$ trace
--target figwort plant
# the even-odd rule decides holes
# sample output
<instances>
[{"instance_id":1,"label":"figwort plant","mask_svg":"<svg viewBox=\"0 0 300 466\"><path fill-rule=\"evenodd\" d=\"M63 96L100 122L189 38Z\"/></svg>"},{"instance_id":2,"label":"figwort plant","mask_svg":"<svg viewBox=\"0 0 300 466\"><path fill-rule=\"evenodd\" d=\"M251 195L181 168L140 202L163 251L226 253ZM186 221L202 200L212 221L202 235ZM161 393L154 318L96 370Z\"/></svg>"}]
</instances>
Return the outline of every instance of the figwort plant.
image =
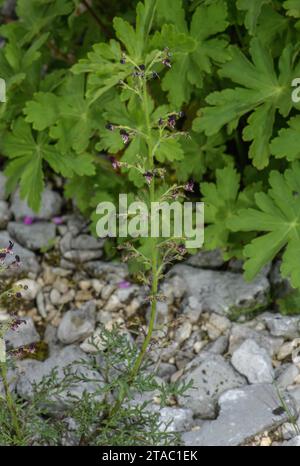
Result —
<instances>
[{"instance_id":1,"label":"figwort plant","mask_svg":"<svg viewBox=\"0 0 300 466\"><path fill-rule=\"evenodd\" d=\"M121 105L124 100L128 101L128 106L140 106L143 116L143 123L138 127L123 126L119 121L108 122L105 128L109 131L118 131L121 139L125 145L138 136L145 146L147 155L143 156L137 153L131 164L111 156L112 167L116 170L124 170L130 173L136 172L143 181L138 199L151 206L155 203L169 202L179 198L185 198L187 192L193 192L194 184L192 180L182 185L176 185L168 186L164 181L166 169L158 164L159 160L157 153L165 142L182 137L189 137L186 133L176 130L177 121L184 115L182 111L163 112L166 108L156 107L151 95L150 85L152 80L159 78L158 68L162 67L172 68L171 53L169 48L142 54L140 58L142 64L129 54L123 52L120 63L127 67L127 78L118 82L120 91L119 96ZM174 236L163 240L158 237L147 238L147 251L132 241L127 241L118 247L125 251L124 260L134 260L142 264L139 277L149 290L148 300L150 304L150 313L148 329L146 333L140 350L132 366L128 368L128 374L127 385L131 385L137 377L150 344L155 325L157 308L157 302L165 297L159 293L159 282L162 277L166 266L176 260L181 260L186 252L185 237L177 238L174 232ZM120 408L126 396L126 391L122 390L109 412L109 416L113 416ZM147 27L149 32L152 26L151 18ZM162 221L166 220L162 212ZM150 222L148 215L146 222ZM171 223L171 216L167 220Z\"/></svg>"}]
</instances>

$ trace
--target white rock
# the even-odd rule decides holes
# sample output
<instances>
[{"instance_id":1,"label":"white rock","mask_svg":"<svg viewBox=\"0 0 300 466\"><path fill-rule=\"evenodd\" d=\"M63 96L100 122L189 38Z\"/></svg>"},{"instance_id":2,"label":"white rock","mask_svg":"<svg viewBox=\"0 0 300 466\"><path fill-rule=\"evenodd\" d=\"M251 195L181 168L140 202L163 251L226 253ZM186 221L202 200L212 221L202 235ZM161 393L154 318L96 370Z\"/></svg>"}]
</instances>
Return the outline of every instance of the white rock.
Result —
<instances>
[{"instance_id":1,"label":"white rock","mask_svg":"<svg viewBox=\"0 0 300 466\"><path fill-rule=\"evenodd\" d=\"M231 323L229 319L224 316L219 315L214 313L212 313L208 321L205 325L205 330L207 331L208 335L211 340L214 340L220 336L225 334L230 328L231 327Z\"/></svg>"},{"instance_id":2,"label":"white rock","mask_svg":"<svg viewBox=\"0 0 300 466\"><path fill-rule=\"evenodd\" d=\"M233 366L242 374L245 375L250 383L259 383L272 382L274 379L274 372L270 356L264 348L258 346L254 340L248 339L233 353L231 361Z\"/></svg>"},{"instance_id":3,"label":"white rock","mask_svg":"<svg viewBox=\"0 0 300 466\"><path fill-rule=\"evenodd\" d=\"M22 298L25 300L31 301L35 299L41 287L40 286L36 281L29 279L23 279L16 282L16 286L21 289L20 290L21 295L22 293Z\"/></svg>"},{"instance_id":4,"label":"white rock","mask_svg":"<svg viewBox=\"0 0 300 466\"><path fill-rule=\"evenodd\" d=\"M87 303L79 309L71 311L66 312L63 317L58 328L57 336L62 343L68 344L81 341L83 340L92 334L94 330L96 321L95 312L95 303L92 301Z\"/></svg>"},{"instance_id":5,"label":"white rock","mask_svg":"<svg viewBox=\"0 0 300 466\"><path fill-rule=\"evenodd\" d=\"M181 324L177 329L175 335L175 339L180 343L184 342L186 340L190 337L192 330L192 325L190 321L187 320Z\"/></svg>"}]
</instances>

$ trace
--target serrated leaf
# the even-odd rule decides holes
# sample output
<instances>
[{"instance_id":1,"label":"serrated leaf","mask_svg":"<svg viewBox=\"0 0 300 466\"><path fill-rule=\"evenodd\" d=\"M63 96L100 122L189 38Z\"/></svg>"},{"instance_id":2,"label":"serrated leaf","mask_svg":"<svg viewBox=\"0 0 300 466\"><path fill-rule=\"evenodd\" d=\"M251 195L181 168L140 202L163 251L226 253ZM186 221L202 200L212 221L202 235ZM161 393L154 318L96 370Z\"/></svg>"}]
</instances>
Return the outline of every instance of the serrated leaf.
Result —
<instances>
[{"instance_id":1,"label":"serrated leaf","mask_svg":"<svg viewBox=\"0 0 300 466\"><path fill-rule=\"evenodd\" d=\"M286 246L283 256L281 270L284 276L290 278L291 282L294 287L300 287L300 278L299 267L295 260L295 254L297 254L299 248L300 230L300 165L296 162L291 169L287 169L284 174L274 171L271 172L269 182L271 187L267 194L261 192L256 194L255 198L257 207L256 209L243 209L226 223L234 231L257 231L255 232L265 233L251 241L246 247L244 253L247 259L244 266L246 278L250 280L281 250Z\"/></svg>"},{"instance_id":2,"label":"serrated leaf","mask_svg":"<svg viewBox=\"0 0 300 466\"><path fill-rule=\"evenodd\" d=\"M175 161L182 160L184 157L184 152L179 142L174 139L172 139L168 138L161 141L157 149L155 154L155 158L160 162L162 163L166 161Z\"/></svg>"},{"instance_id":3,"label":"serrated leaf","mask_svg":"<svg viewBox=\"0 0 300 466\"><path fill-rule=\"evenodd\" d=\"M261 169L267 166L270 154L269 141L272 134L274 116L277 110L281 115L286 116L292 107L292 102L290 96L290 88L293 72L293 52L291 46L284 49L279 61L279 74L277 75L269 52L263 48L258 39L252 39L250 48L252 61L251 63L238 48L232 48L232 60L223 66L220 72L221 77L225 77L242 86L211 93L206 100L212 106L201 109L199 119L196 124L199 130L203 130L208 135L216 134L225 124L236 124L239 118L251 111L255 111L248 118L248 123L243 134L245 140L253 141L250 148L250 155L256 168Z\"/></svg>"},{"instance_id":4,"label":"serrated leaf","mask_svg":"<svg viewBox=\"0 0 300 466\"><path fill-rule=\"evenodd\" d=\"M289 128L284 128L280 130L277 137L272 140L271 145L271 153L277 158L281 158L285 157L287 160L292 161L300 158L300 116L292 117L288 122Z\"/></svg>"},{"instance_id":5,"label":"serrated leaf","mask_svg":"<svg viewBox=\"0 0 300 466\"><path fill-rule=\"evenodd\" d=\"M287 11L286 15L291 16L296 18L300 18L300 0L287 0L283 2L283 6Z\"/></svg>"},{"instance_id":6,"label":"serrated leaf","mask_svg":"<svg viewBox=\"0 0 300 466\"><path fill-rule=\"evenodd\" d=\"M270 0L250 0L252 1L244 0L237 0L236 7L241 10L246 11L245 20L245 25L251 35L255 33L256 26L263 6L266 4L270 3Z\"/></svg>"},{"instance_id":7,"label":"serrated leaf","mask_svg":"<svg viewBox=\"0 0 300 466\"><path fill-rule=\"evenodd\" d=\"M43 162L47 162L56 172L61 174L66 177L72 177L74 173L81 175L92 175L95 171L92 157L87 154L78 156L73 153L63 154L59 152L57 147L50 143L49 138L46 133L39 133L35 139L32 134L30 125L22 119L18 119L13 126L12 132L6 135L2 144L3 153L11 160L8 164L5 172L8 177L8 188L13 189L19 180L20 186L21 196L27 199L29 205L33 210L38 211L40 203L41 194L44 186Z\"/></svg>"},{"instance_id":8,"label":"serrated leaf","mask_svg":"<svg viewBox=\"0 0 300 466\"><path fill-rule=\"evenodd\" d=\"M189 100L194 86L201 88L203 84L203 78L206 73L210 73L214 63L224 63L229 57L226 49L227 45L227 41L216 36L219 33L224 31L228 25L227 18L227 8L226 3L222 0L218 0L212 4L199 6L193 15L189 33L187 27L183 27L183 22L181 13L179 26L176 22L177 14L166 16L165 19L168 23L174 21L174 24L168 25L164 25L161 32L156 34L153 39L152 45L159 48L169 47L173 54L172 67L166 74L162 82L163 90L168 92L169 99L172 104L179 108L185 102ZM175 10L181 11L182 5L182 0L175 0ZM161 15L166 10L160 6ZM170 3L166 0L160 0L162 4L166 1L168 5Z\"/></svg>"}]
</instances>

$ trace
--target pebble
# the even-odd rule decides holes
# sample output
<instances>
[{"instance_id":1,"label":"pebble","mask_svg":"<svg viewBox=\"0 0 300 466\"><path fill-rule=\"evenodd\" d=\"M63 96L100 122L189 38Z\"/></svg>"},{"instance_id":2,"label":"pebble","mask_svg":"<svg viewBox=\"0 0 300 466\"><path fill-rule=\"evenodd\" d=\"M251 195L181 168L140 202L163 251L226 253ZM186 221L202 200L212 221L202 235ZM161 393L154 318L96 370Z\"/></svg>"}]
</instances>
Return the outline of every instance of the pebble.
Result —
<instances>
[{"instance_id":1,"label":"pebble","mask_svg":"<svg viewBox=\"0 0 300 466\"><path fill-rule=\"evenodd\" d=\"M57 334L58 338L61 342L65 344L69 344L82 341L92 334L94 330L96 321L95 310L95 303L91 301L82 306L80 309L67 311L63 316L59 326Z\"/></svg>"},{"instance_id":2,"label":"pebble","mask_svg":"<svg viewBox=\"0 0 300 466\"><path fill-rule=\"evenodd\" d=\"M16 287L20 289L20 293L22 294L22 299L26 300L27 301L32 301L36 298L39 291L41 287L40 286L36 281L28 279L24 279L17 281L15 284Z\"/></svg>"},{"instance_id":3,"label":"pebble","mask_svg":"<svg viewBox=\"0 0 300 466\"><path fill-rule=\"evenodd\" d=\"M238 349L234 351L231 359L231 363L239 373L247 377L248 381L253 384L258 383L272 382L274 379L274 370L272 366L272 362L270 357L266 350L258 345L255 340L247 339L241 345Z\"/></svg>"}]
</instances>

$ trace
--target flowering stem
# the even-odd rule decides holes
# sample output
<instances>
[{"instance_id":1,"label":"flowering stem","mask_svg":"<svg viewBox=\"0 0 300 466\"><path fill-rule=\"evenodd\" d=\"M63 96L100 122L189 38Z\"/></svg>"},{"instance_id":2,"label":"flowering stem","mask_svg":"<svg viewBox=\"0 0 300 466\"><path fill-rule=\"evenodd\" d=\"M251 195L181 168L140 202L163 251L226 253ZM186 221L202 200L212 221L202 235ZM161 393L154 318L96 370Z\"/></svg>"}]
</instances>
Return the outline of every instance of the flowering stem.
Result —
<instances>
[{"instance_id":1,"label":"flowering stem","mask_svg":"<svg viewBox=\"0 0 300 466\"><path fill-rule=\"evenodd\" d=\"M156 238L152 238L151 251L151 273L152 277L151 284L151 310L148 331L146 335L140 351L134 364L129 374L128 384L130 385L134 380L137 375L142 363L148 347L150 343L156 319L157 303L158 279L159 275L158 270L158 251ZM143 81L142 96L143 108L145 116L148 152L148 158L149 170L153 172L154 166L154 152L152 148L156 146L153 144L151 123L150 119L148 101L148 93L146 80ZM155 201L155 178L153 177L149 186L150 200L151 203ZM123 394L117 401L110 412L110 416L116 413L120 408L125 397Z\"/></svg>"},{"instance_id":2,"label":"flowering stem","mask_svg":"<svg viewBox=\"0 0 300 466\"><path fill-rule=\"evenodd\" d=\"M2 376L5 395L7 406L11 416L12 426L17 440L21 440L21 431L18 417L16 411L14 401L11 395L10 389L7 377L7 367L5 362L0 363L1 371L1 376Z\"/></svg>"}]
</instances>

